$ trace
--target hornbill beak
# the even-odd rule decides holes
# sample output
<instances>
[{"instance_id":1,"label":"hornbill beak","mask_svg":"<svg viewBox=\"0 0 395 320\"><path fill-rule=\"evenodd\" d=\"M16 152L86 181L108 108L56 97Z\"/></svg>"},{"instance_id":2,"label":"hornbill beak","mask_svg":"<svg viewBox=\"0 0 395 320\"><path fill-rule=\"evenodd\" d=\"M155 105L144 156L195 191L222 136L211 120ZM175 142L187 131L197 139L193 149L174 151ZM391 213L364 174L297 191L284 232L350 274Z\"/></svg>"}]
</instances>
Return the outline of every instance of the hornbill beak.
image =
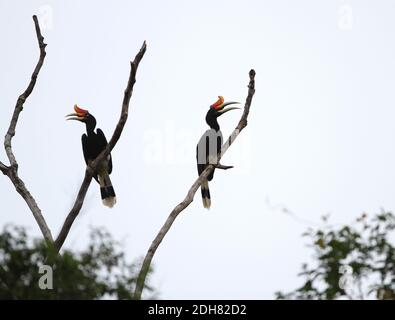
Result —
<instances>
[{"instance_id":1,"label":"hornbill beak","mask_svg":"<svg viewBox=\"0 0 395 320\"><path fill-rule=\"evenodd\" d=\"M233 104L241 104L238 102L228 102L224 103L219 109L221 110L218 110L219 116L222 115L227 112L232 110L241 109L238 107L232 107L224 108L227 106Z\"/></svg>"},{"instance_id":2,"label":"hornbill beak","mask_svg":"<svg viewBox=\"0 0 395 320\"><path fill-rule=\"evenodd\" d=\"M80 108L75 104L74 107L75 113L73 113L66 115L67 120L71 120L84 121L85 118L88 113L88 111Z\"/></svg>"},{"instance_id":3,"label":"hornbill beak","mask_svg":"<svg viewBox=\"0 0 395 320\"><path fill-rule=\"evenodd\" d=\"M237 107L232 107L224 108L226 107L233 104L239 104L239 102L224 102L224 98L221 96L219 96L218 99L219 100L212 105L211 104L211 108L215 109L217 111L218 115L219 116L229 111L237 109L241 109Z\"/></svg>"}]
</instances>

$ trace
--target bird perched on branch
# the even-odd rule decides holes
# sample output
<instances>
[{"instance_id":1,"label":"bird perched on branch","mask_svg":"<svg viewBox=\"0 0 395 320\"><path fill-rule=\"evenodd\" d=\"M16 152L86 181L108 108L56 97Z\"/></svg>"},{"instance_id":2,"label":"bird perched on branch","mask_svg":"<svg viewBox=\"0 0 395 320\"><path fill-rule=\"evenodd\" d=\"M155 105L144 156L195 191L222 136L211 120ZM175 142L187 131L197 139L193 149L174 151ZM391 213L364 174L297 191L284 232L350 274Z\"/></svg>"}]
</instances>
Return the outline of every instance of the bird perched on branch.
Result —
<instances>
[{"instance_id":1,"label":"bird perched on branch","mask_svg":"<svg viewBox=\"0 0 395 320\"><path fill-rule=\"evenodd\" d=\"M225 102L223 97L219 95L218 101L211 105L206 115L206 122L210 128L210 129L205 132L198 142L196 155L197 159L197 167L199 176L209 164L218 165L218 155L221 151L223 140L222 134L217 119L218 117L231 110L240 109L236 107L232 107L224 108L230 105L239 103L237 102ZM206 179L201 184L201 190L203 205L205 208L209 209L211 205L211 199L208 182L213 179L215 168Z\"/></svg>"},{"instance_id":2,"label":"bird perched on branch","mask_svg":"<svg viewBox=\"0 0 395 320\"><path fill-rule=\"evenodd\" d=\"M76 105L74 105L74 109L75 113L67 114L67 120L76 120L85 123L87 134L82 134L82 145L85 161L88 166L107 146L107 141L103 131L99 128L97 128L95 133L96 121L95 117L86 110L80 108ZM94 174L94 178L100 185L101 197L104 205L111 208L116 204L116 196L109 176L112 171L112 159L110 153L98 166Z\"/></svg>"}]
</instances>

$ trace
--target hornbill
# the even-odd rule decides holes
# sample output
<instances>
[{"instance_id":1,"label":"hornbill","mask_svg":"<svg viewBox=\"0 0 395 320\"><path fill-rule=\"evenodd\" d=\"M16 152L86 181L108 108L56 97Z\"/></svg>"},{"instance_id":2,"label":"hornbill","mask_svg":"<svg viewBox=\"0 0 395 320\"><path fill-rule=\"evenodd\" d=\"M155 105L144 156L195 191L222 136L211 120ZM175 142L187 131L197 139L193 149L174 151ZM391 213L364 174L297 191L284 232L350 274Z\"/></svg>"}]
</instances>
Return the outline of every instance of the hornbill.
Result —
<instances>
[{"instance_id":1,"label":"hornbill","mask_svg":"<svg viewBox=\"0 0 395 320\"><path fill-rule=\"evenodd\" d=\"M75 113L67 114L67 120L76 120L85 123L87 134L82 134L82 145L85 161L87 165L97 157L107 146L107 141L103 131L99 128L97 128L95 133L96 121L95 117L86 110L80 108L76 105L74 105L74 109ZM109 176L112 171L112 159L110 153L99 165L94 174L94 178L100 185L101 197L104 205L111 208L116 204L116 196Z\"/></svg>"},{"instance_id":2,"label":"hornbill","mask_svg":"<svg viewBox=\"0 0 395 320\"><path fill-rule=\"evenodd\" d=\"M233 104L238 104L238 102L225 102L223 97L219 95L218 101L211 105L206 115L206 122L210 128L210 129L205 132L198 142L196 153L197 161L197 167L199 176L209 164L218 165L217 156L221 151L223 140L222 134L217 119L218 117L231 110L240 109L236 107L232 107L224 108L227 106ZM203 205L205 208L209 209L211 205L211 200L208 182L212 180L214 175L214 169L207 178L201 183L201 190Z\"/></svg>"}]
</instances>

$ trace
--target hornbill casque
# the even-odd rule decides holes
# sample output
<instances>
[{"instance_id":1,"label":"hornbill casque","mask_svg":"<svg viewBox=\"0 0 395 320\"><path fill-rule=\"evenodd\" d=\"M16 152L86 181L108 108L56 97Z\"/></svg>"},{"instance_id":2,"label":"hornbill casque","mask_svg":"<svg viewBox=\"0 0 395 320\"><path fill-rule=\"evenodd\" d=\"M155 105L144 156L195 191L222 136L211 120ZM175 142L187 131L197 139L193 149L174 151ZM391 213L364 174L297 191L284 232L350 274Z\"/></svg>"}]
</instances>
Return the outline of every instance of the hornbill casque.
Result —
<instances>
[{"instance_id":1,"label":"hornbill casque","mask_svg":"<svg viewBox=\"0 0 395 320\"><path fill-rule=\"evenodd\" d=\"M84 157L87 165L97 157L107 146L107 141L103 131L99 128L97 128L95 133L96 121L95 117L86 110L80 108L76 105L74 105L74 109L75 113L67 114L67 120L76 120L85 123L87 134L82 134L82 145ZM94 178L100 185L101 197L104 205L111 208L116 204L116 196L109 176L112 171L112 159L110 153L99 165L94 174Z\"/></svg>"},{"instance_id":2,"label":"hornbill casque","mask_svg":"<svg viewBox=\"0 0 395 320\"><path fill-rule=\"evenodd\" d=\"M240 109L236 107L231 107L225 108L226 106L239 103L237 102L225 102L223 97L219 95L218 101L211 105L206 115L206 122L210 128L210 129L205 132L198 142L196 153L198 174L201 174L209 164L218 165L217 156L221 151L223 140L222 134L217 119L218 117L231 110ZM208 177L201 183L201 190L203 205L205 208L209 209L211 205L211 199L208 182L213 179L215 168Z\"/></svg>"}]
</instances>

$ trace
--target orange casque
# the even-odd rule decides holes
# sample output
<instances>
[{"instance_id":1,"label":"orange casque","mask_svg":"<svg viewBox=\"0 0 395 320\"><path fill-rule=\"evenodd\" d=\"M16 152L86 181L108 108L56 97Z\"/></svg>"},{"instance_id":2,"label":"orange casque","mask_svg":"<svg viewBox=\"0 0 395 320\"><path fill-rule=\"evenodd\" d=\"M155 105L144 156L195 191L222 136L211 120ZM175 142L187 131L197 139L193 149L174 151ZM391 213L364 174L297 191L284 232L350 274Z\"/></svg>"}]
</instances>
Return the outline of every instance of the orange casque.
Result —
<instances>
[{"instance_id":1,"label":"orange casque","mask_svg":"<svg viewBox=\"0 0 395 320\"><path fill-rule=\"evenodd\" d=\"M217 102L216 102L212 105L211 106L212 108L217 109L224 103L224 98L222 96L218 96L218 98Z\"/></svg>"}]
</instances>

